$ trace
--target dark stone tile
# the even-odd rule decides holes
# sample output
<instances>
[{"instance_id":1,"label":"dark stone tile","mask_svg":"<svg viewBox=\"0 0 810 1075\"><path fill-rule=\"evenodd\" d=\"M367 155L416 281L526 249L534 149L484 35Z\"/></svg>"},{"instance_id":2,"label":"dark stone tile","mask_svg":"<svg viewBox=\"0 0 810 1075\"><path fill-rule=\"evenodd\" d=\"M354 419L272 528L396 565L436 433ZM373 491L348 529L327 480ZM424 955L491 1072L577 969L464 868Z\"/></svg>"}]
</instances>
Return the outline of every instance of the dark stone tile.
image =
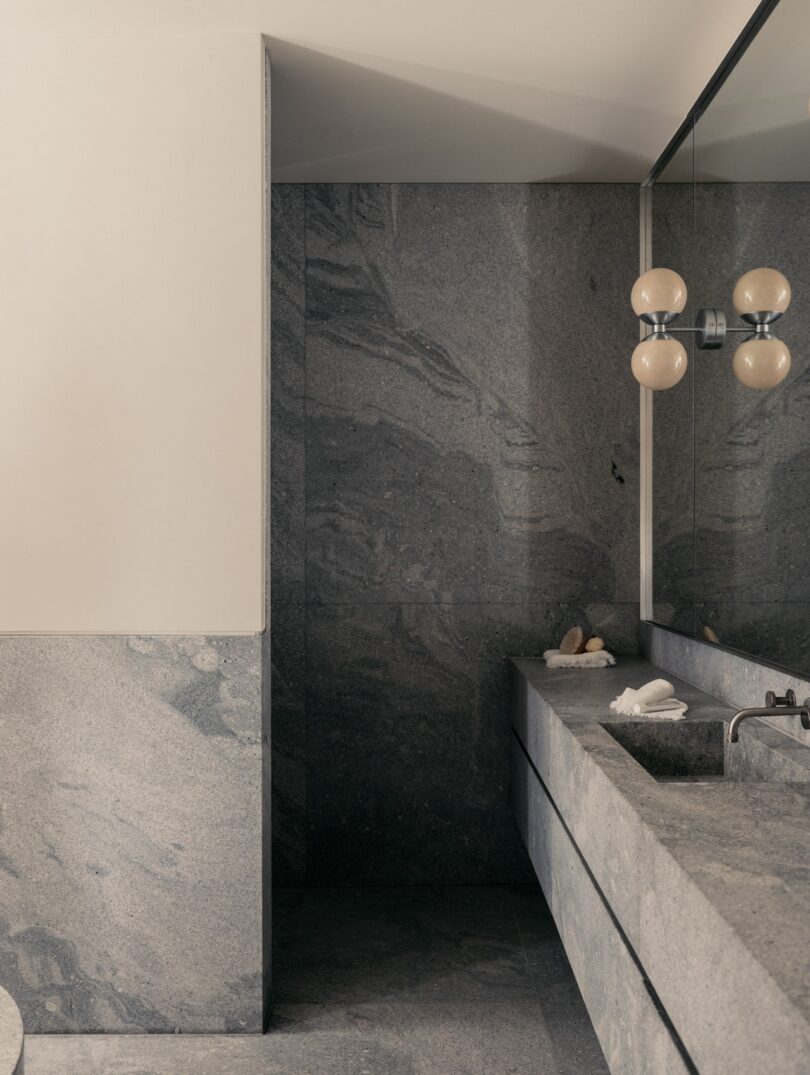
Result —
<instances>
[{"instance_id":1,"label":"dark stone tile","mask_svg":"<svg viewBox=\"0 0 810 1075\"><path fill-rule=\"evenodd\" d=\"M303 884L306 877L306 797L307 773L305 687L305 607L301 604L280 604L272 610L270 647L271 652L272 848L272 876L274 886L290 887Z\"/></svg>"},{"instance_id":2,"label":"dark stone tile","mask_svg":"<svg viewBox=\"0 0 810 1075\"><path fill-rule=\"evenodd\" d=\"M508 889L500 887L426 887L411 888L321 889L308 891L298 925L294 947L283 975L277 981L277 1004L318 1003L331 1010L366 1002L452 1002L533 996L533 987Z\"/></svg>"},{"instance_id":3,"label":"dark stone tile","mask_svg":"<svg viewBox=\"0 0 810 1075\"><path fill-rule=\"evenodd\" d=\"M539 886L514 886L512 890L513 906L527 955L528 965L541 1005L546 1026L552 1042L559 1075L608 1075L609 1070L546 901Z\"/></svg>"},{"instance_id":4,"label":"dark stone tile","mask_svg":"<svg viewBox=\"0 0 810 1075\"><path fill-rule=\"evenodd\" d=\"M315 1005L295 1005L280 1009L268 1036L223 1035L218 1037L203 1035L56 1035L27 1037L25 1045L25 1075L189 1075L424 1075L557 1075L552 1052L535 1000L513 1000L485 1006L450 1003L432 1006L368 1004L327 1012Z\"/></svg>"},{"instance_id":5,"label":"dark stone tile","mask_svg":"<svg viewBox=\"0 0 810 1075\"><path fill-rule=\"evenodd\" d=\"M267 576L273 602L302 600L304 587L305 499L305 238L304 186L273 184L271 191L271 272L270 453L269 480L270 528L269 559Z\"/></svg>"},{"instance_id":6,"label":"dark stone tile","mask_svg":"<svg viewBox=\"0 0 810 1075\"><path fill-rule=\"evenodd\" d=\"M305 207L304 186L273 184L271 194L271 252L272 264L270 385L271 389L269 490L270 520L267 573L270 601L270 659L272 671L266 703L271 711L272 788L271 795L273 884L292 885L304 883L306 864L305 649L304 645L305 509Z\"/></svg>"},{"instance_id":7,"label":"dark stone tile","mask_svg":"<svg viewBox=\"0 0 810 1075\"><path fill-rule=\"evenodd\" d=\"M294 958L298 927L306 894L303 888L294 888L274 887L272 894L272 938L273 972L272 990L275 997L278 993L279 986L284 980L290 960Z\"/></svg>"},{"instance_id":8,"label":"dark stone tile","mask_svg":"<svg viewBox=\"0 0 810 1075\"><path fill-rule=\"evenodd\" d=\"M619 652L637 651L637 392L626 370L636 331L632 315L617 320L636 272L637 190L630 185L365 185L273 188L272 510L274 861L277 882L300 884L308 865L313 880L355 882L522 880L531 876L507 806L506 653L540 653L576 621L602 635ZM348 607L307 611L308 656L301 658L298 619L304 577L309 602ZM306 679L306 710L298 691Z\"/></svg>"},{"instance_id":9,"label":"dark stone tile","mask_svg":"<svg viewBox=\"0 0 810 1075\"><path fill-rule=\"evenodd\" d=\"M392 884L524 881L534 878L509 806L508 654L537 655L557 642L572 623L589 623L587 608L567 606L447 605L310 606L307 611L308 679L307 690L310 850L310 879L318 883ZM593 607L597 630L614 624L615 636L636 631L637 606ZM614 635L604 632L610 646Z\"/></svg>"},{"instance_id":10,"label":"dark stone tile","mask_svg":"<svg viewBox=\"0 0 810 1075\"><path fill-rule=\"evenodd\" d=\"M637 592L637 438L634 389L626 374L635 323L615 319L635 275L637 192L628 187L350 185L309 187L307 194L307 542L308 599L325 602L448 601L633 600Z\"/></svg>"},{"instance_id":11,"label":"dark stone tile","mask_svg":"<svg viewBox=\"0 0 810 1075\"><path fill-rule=\"evenodd\" d=\"M472 1004L457 1000L432 1004L394 1004L370 1003L333 1009L310 1005L283 1005L278 1009L269 1042L272 1057L285 1056L287 1066L267 1070L292 1075L307 1075L314 1071L326 1075L466 1075L559 1075L554 1055L539 1005L535 999L511 998Z\"/></svg>"}]
</instances>

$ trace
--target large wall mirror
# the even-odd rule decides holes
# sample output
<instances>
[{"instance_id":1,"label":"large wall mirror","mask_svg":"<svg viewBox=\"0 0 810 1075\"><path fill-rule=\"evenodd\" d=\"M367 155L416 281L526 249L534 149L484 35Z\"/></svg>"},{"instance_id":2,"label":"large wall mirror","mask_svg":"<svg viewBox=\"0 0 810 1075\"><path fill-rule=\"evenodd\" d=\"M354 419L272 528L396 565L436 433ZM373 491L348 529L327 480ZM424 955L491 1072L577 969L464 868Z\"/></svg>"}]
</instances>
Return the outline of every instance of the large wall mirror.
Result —
<instances>
[{"instance_id":1,"label":"large wall mirror","mask_svg":"<svg viewBox=\"0 0 810 1075\"><path fill-rule=\"evenodd\" d=\"M653 619L661 624L741 651L810 676L810 63L810 4L805 0L779 0L703 112L696 116L684 140L656 177L651 190L652 265L674 268L688 284L689 303L680 320L692 326L697 309L716 306L726 311L730 327L743 325L731 303L736 281L745 273L762 265L780 270L792 284L792 304L772 330L788 345L793 360L786 379L765 391L743 386L731 367L743 334L730 334L720 350L698 350L687 336L688 373L676 387L653 394Z\"/></svg>"}]
</instances>

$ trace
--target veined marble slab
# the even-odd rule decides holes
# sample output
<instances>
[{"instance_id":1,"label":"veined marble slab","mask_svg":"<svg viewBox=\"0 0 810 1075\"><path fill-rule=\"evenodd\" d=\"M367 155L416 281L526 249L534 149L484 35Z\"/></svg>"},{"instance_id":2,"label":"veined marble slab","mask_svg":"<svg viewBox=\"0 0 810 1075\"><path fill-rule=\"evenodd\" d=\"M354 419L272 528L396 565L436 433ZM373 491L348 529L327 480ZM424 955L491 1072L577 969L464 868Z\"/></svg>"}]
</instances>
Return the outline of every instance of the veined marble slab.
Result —
<instances>
[{"instance_id":1,"label":"veined marble slab","mask_svg":"<svg viewBox=\"0 0 810 1075\"><path fill-rule=\"evenodd\" d=\"M312 184L307 186L306 392L307 547L306 588L309 601L328 603L460 602L465 603L622 602L637 598L637 389L626 371L636 332L631 316L617 318L637 272L637 190L628 185L547 184Z\"/></svg>"},{"instance_id":2,"label":"veined marble slab","mask_svg":"<svg viewBox=\"0 0 810 1075\"><path fill-rule=\"evenodd\" d=\"M701 1075L758 1075L769 1070L785 1075L806 1075L810 1060L810 887L807 863L807 822L810 817L810 784L772 782L658 783L600 724L617 720L608 703L625 687L659 677L662 670L642 660L628 660L597 673L546 669L539 661L515 661L513 726L575 842ZM682 680L673 679L676 695L689 703L689 720L730 720L731 709ZM740 735L758 737L756 727L748 727Z\"/></svg>"},{"instance_id":3,"label":"veined marble slab","mask_svg":"<svg viewBox=\"0 0 810 1075\"><path fill-rule=\"evenodd\" d=\"M156 637L0 636L0 789L0 982L18 1002L28 1031L261 1031L262 1021L261 794L261 682L259 637Z\"/></svg>"},{"instance_id":4,"label":"veined marble slab","mask_svg":"<svg viewBox=\"0 0 810 1075\"><path fill-rule=\"evenodd\" d=\"M272 427L274 832L276 875L283 883L341 883L484 882L526 879L531 870L506 805L509 742L502 721L506 679L503 655L511 647L540 655L575 623L601 634L617 652L635 652L638 590L638 476L637 387L627 371L638 328L625 298L637 274L638 189L628 184L406 184L273 185L273 418Z\"/></svg>"}]
</instances>

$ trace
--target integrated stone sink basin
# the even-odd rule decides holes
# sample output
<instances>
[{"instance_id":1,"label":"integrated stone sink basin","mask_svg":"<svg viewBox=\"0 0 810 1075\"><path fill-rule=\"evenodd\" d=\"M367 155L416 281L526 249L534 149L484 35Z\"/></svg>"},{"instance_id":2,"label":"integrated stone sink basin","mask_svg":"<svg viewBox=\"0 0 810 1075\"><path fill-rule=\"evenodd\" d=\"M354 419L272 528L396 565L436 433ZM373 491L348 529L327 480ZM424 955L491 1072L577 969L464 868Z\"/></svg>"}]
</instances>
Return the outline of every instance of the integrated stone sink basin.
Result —
<instances>
[{"instance_id":1,"label":"integrated stone sink basin","mask_svg":"<svg viewBox=\"0 0 810 1075\"><path fill-rule=\"evenodd\" d=\"M757 732L741 732L738 744L727 744L727 724L722 721L693 721L685 720L652 722L646 721L605 722L601 725L648 773L660 781L687 783L702 783L719 781L750 782L765 781L810 782L810 750L774 729L760 725Z\"/></svg>"}]
</instances>

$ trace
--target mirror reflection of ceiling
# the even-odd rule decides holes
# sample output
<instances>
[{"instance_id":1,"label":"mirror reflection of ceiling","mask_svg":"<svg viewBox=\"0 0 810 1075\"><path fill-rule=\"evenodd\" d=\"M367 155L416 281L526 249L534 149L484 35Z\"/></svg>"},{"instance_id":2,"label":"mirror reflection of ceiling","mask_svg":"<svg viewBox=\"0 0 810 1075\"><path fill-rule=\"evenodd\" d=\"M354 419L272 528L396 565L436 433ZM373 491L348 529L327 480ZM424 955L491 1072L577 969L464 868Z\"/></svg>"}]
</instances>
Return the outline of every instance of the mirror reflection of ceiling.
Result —
<instances>
[{"instance_id":1,"label":"mirror reflection of ceiling","mask_svg":"<svg viewBox=\"0 0 810 1075\"><path fill-rule=\"evenodd\" d=\"M640 181L669 140L754 10L753 0L479 0L228 0L0 0L0 28L59 31L233 30L264 33L271 39L273 118L273 178L282 181Z\"/></svg>"},{"instance_id":2,"label":"mirror reflection of ceiling","mask_svg":"<svg viewBox=\"0 0 810 1075\"><path fill-rule=\"evenodd\" d=\"M810 2L806 0L781 0L697 125L695 133L695 166L697 179L707 181L810 181L810 62L808 58L810 39Z\"/></svg>"}]
</instances>

